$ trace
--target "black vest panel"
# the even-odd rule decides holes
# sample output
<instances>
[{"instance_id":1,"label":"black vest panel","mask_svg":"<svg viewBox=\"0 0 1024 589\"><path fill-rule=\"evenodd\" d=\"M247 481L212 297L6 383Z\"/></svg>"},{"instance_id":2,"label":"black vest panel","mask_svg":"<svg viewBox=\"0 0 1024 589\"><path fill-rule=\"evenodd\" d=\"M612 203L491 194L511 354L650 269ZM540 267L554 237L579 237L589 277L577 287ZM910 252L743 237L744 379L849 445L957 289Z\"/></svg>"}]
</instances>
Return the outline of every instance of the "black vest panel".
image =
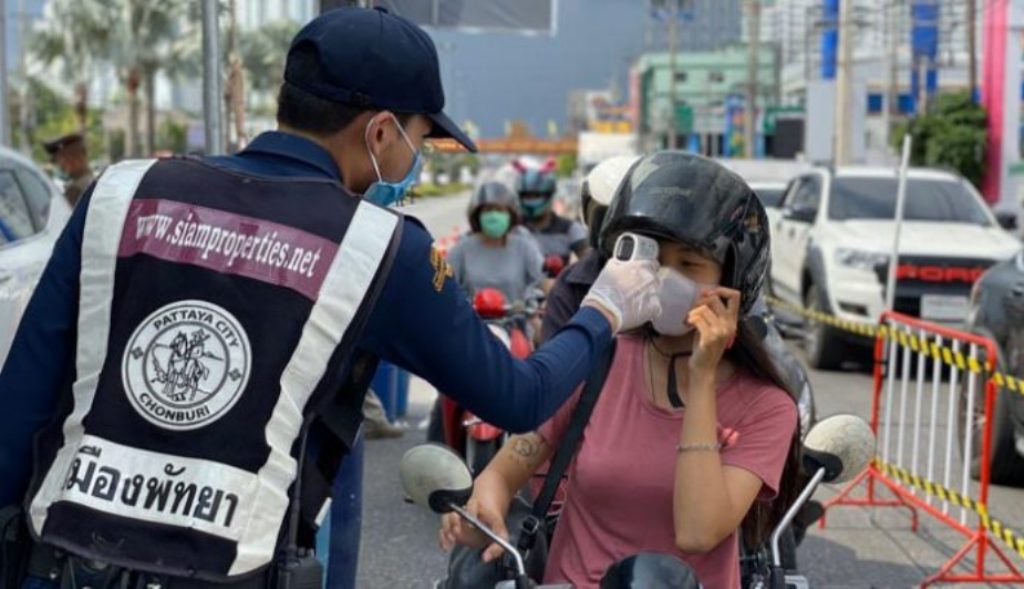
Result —
<instances>
[{"instance_id":1,"label":"black vest panel","mask_svg":"<svg viewBox=\"0 0 1024 589\"><path fill-rule=\"evenodd\" d=\"M266 178L224 170L194 160L130 161L110 168L98 182L89 205L83 241L75 383L64 394L62 415L39 439L35 482L29 499L30 526L41 540L81 555L140 570L219 581L241 577L267 567L280 547L297 466L300 433L315 409L340 388L340 376L397 249L399 216L356 198L331 180Z\"/></svg>"}]
</instances>

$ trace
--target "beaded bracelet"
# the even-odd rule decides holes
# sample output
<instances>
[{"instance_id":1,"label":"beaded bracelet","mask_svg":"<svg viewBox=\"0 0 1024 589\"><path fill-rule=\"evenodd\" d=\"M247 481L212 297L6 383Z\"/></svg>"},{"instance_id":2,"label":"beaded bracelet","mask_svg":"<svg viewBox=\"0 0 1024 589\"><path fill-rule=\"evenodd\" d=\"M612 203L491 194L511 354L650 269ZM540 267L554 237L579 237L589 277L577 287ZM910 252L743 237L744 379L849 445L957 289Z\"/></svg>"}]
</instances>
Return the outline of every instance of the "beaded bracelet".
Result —
<instances>
[{"instance_id":1,"label":"beaded bracelet","mask_svg":"<svg viewBox=\"0 0 1024 589\"><path fill-rule=\"evenodd\" d=\"M676 448L677 452L700 451L717 451L722 450L723 444L719 442L712 444L708 443L694 444L677 444Z\"/></svg>"}]
</instances>

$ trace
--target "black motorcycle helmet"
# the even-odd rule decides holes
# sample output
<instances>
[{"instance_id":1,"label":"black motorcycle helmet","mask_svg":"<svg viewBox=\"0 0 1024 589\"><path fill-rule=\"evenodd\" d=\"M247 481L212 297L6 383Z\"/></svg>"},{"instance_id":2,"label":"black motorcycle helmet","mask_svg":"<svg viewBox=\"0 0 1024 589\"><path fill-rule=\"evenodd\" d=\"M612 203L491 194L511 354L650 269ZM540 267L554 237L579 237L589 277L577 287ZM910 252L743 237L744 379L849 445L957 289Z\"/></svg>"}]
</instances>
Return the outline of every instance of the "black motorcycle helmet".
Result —
<instances>
[{"instance_id":1,"label":"black motorcycle helmet","mask_svg":"<svg viewBox=\"0 0 1024 589\"><path fill-rule=\"evenodd\" d=\"M472 231L477 232L481 231L479 220L479 216L482 208L487 205L497 205L507 208L511 215L511 227L519 224L518 198L515 192L505 184L500 182L491 181L482 183L475 191L468 207L468 217Z\"/></svg>"},{"instance_id":2,"label":"black motorcycle helmet","mask_svg":"<svg viewBox=\"0 0 1024 589\"><path fill-rule=\"evenodd\" d=\"M740 177L712 160L680 151L662 151L644 157L634 164L618 189L601 229L600 244L604 254L609 257L617 237L624 232L632 232L681 242L705 254L722 265L722 285L740 291L742 295L740 315L747 315L760 294L768 272L770 239L766 213L756 195Z\"/></svg>"},{"instance_id":3,"label":"black motorcycle helmet","mask_svg":"<svg viewBox=\"0 0 1024 589\"><path fill-rule=\"evenodd\" d=\"M599 585L600 589L699 589L700 585L696 575L690 566L674 556L655 553L640 553L618 561L608 568Z\"/></svg>"}]
</instances>

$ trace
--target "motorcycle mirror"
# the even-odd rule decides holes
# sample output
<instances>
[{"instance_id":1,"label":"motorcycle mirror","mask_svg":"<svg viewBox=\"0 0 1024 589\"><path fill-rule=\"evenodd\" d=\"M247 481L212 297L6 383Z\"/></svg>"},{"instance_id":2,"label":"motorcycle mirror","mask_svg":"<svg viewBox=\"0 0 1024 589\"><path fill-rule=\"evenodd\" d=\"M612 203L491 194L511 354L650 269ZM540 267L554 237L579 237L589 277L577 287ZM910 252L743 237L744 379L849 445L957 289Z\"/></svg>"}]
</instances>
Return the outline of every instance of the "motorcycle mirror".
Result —
<instances>
[{"instance_id":1,"label":"motorcycle mirror","mask_svg":"<svg viewBox=\"0 0 1024 589\"><path fill-rule=\"evenodd\" d=\"M460 456L448 447L437 444L426 444L411 448L404 455L400 464L400 477L404 491L414 503L438 513L446 513L451 511L451 504L464 505L469 499L472 489L472 477L468 468Z\"/></svg>"},{"instance_id":2,"label":"motorcycle mirror","mask_svg":"<svg viewBox=\"0 0 1024 589\"><path fill-rule=\"evenodd\" d=\"M848 414L838 414L825 419L817 423L808 433L804 441L804 466L808 473L812 474L823 466L826 470L825 482L840 483L848 481L863 471L875 452L875 437L869 425L860 417Z\"/></svg>"}]
</instances>

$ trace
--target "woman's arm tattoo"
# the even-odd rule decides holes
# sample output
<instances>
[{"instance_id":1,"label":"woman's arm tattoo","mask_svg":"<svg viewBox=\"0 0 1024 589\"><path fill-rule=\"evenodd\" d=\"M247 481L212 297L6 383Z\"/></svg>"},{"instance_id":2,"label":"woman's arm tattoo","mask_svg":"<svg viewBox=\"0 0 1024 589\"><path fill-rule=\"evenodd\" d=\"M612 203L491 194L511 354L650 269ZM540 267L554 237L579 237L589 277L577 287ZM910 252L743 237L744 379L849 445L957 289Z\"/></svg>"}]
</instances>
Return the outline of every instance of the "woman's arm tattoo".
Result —
<instances>
[{"instance_id":1,"label":"woman's arm tattoo","mask_svg":"<svg viewBox=\"0 0 1024 589\"><path fill-rule=\"evenodd\" d=\"M539 437L536 433L532 433L514 437L512 445L512 450L519 456L529 461L536 456L539 450Z\"/></svg>"}]
</instances>

